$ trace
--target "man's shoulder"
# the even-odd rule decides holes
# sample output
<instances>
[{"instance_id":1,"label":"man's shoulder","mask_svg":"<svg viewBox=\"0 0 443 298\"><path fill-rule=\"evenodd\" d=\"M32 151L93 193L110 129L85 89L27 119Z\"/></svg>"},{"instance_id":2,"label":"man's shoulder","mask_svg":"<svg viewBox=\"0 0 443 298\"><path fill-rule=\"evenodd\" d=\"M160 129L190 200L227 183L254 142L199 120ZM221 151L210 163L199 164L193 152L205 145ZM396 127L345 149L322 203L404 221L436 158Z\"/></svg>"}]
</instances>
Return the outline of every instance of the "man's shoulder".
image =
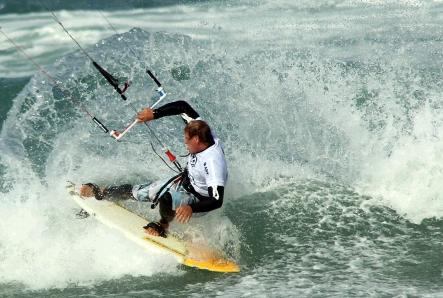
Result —
<instances>
[{"instance_id":1,"label":"man's shoulder","mask_svg":"<svg viewBox=\"0 0 443 298\"><path fill-rule=\"evenodd\" d=\"M223 156L224 159L224 151L223 146L220 142L219 139L214 139L214 144L209 147L203 151L201 153L207 158L216 158L220 156Z\"/></svg>"}]
</instances>

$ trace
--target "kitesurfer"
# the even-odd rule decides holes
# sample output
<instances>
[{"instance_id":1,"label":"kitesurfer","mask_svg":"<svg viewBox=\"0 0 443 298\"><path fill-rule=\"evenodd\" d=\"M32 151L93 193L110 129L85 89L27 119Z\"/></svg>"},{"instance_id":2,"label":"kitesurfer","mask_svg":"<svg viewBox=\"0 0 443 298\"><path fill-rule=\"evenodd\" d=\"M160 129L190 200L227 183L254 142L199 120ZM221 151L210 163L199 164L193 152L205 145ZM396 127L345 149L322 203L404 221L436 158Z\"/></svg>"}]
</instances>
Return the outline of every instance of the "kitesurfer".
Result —
<instances>
[{"instance_id":1,"label":"kitesurfer","mask_svg":"<svg viewBox=\"0 0 443 298\"><path fill-rule=\"evenodd\" d=\"M187 223L192 216L204 214L222 206L228 174L227 165L222 145L207 123L200 119L199 115L186 101L176 101L164 105L156 109L145 108L136 115L140 123L155 120L163 117L181 114L186 123L184 130L184 142L189 152L186 169L181 174L167 182L162 181L137 185L128 184L101 188L91 183L83 184L80 190L80 195L84 197L95 196L96 199L115 199L130 198L140 201L159 203L160 218L158 222L153 221L144 227L148 234L165 237L170 222L175 218L181 223Z\"/></svg>"}]
</instances>

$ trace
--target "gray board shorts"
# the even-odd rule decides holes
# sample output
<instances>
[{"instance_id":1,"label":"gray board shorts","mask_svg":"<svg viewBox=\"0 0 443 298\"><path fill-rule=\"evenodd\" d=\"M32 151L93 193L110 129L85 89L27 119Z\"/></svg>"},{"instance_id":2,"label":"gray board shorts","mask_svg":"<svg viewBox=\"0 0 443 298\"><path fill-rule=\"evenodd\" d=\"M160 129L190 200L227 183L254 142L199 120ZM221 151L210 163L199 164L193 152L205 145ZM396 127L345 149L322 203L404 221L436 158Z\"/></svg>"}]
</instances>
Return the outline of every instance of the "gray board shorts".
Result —
<instances>
[{"instance_id":1,"label":"gray board shorts","mask_svg":"<svg viewBox=\"0 0 443 298\"><path fill-rule=\"evenodd\" d=\"M143 202L152 202L160 188L169 180L167 179L161 180L142 184L134 185L132 189L132 194L134 198L138 201ZM172 200L172 210L176 210L179 206L189 205L199 201L194 195L186 191L182 186L177 186L179 187L173 185L172 187L163 189L161 194L158 196L161 197L164 193L168 192L171 194ZM196 213L192 216L201 216L206 214L207 212L202 213Z\"/></svg>"}]
</instances>

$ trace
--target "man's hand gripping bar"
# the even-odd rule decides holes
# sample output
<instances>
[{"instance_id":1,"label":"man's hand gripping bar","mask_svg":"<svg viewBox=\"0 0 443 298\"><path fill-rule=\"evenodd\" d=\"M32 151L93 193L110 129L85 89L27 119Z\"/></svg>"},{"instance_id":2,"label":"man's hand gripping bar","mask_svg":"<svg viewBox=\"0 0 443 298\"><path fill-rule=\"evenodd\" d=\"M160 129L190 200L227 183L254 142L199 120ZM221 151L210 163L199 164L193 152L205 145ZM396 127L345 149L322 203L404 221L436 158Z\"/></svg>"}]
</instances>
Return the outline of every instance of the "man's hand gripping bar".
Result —
<instances>
[{"instance_id":1,"label":"man's hand gripping bar","mask_svg":"<svg viewBox=\"0 0 443 298\"><path fill-rule=\"evenodd\" d=\"M150 108L152 109L163 100L166 96L167 95L157 78L154 76L150 70L147 70L148 75L152 78L157 85L158 87L156 90L157 94L159 98ZM136 119L122 132L120 132L115 130L111 130L110 135L118 141L119 140L140 121Z\"/></svg>"}]
</instances>

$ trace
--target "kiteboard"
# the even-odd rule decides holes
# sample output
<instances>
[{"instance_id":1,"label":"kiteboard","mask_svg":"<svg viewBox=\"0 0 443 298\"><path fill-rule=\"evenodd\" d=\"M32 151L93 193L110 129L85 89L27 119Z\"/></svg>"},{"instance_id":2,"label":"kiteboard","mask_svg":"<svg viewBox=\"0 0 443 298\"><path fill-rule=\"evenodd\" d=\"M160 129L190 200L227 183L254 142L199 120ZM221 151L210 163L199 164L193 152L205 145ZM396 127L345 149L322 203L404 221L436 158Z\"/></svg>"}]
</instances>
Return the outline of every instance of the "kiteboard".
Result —
<instances>
[{"instance_id":1,"label":"kiteboard","mask_svg":"<svg viewBox=\"0 0 443 298\"><path fill-rule=\"evenodd\" d=\"M234 262L229 260L222 256L222 253L214 249L180 239L168 233L167 237L154 236L147 234L143 228L148 222L146 219L136 214L113 202L105 200L97 200L93 197L85 198L81 197L77 191L74 183L68 182L66 188L71 197L82 209L102 223L121 232L125 237L149 251L156 251L171 255L180 263L186 266L218 272L239 272L241 268Z\"/></svg>"}]
</instances>

